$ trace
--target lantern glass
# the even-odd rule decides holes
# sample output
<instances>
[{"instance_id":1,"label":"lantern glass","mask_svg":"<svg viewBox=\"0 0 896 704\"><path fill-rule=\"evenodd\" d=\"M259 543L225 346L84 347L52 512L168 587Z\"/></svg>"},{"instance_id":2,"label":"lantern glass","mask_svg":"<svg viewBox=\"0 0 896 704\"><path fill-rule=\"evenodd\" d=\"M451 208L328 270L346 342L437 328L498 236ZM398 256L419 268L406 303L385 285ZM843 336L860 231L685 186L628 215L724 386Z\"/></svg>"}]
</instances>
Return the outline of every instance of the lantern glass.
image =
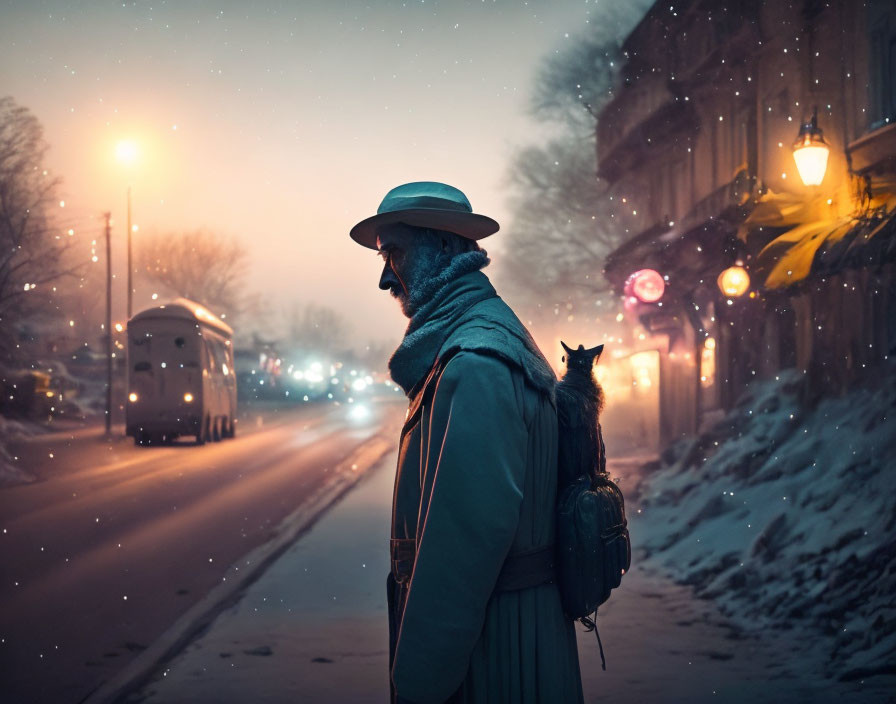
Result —
<instances>
[{"instance_id":1,"label":"lantern glass","mask_svg":"<svg viewBox=\"0 0 896 704\"><path fill-rule=\"evenodd\" d=\"M742 295L749 289L750 281L749 275L743 267L739 266L733 266L722 271L718 278L717 283L722 293L729 297L738 297Z\"/></svg>"},{"instance_id":2,"label":"lantern glass","mask_svg":"<svg viewBox=\"0 0 896 704\"><path fill-rule=\"evenodd\" d=\"M830 149L817 122L817 108L813 108L813 113L809 121L801 125L797 138L793 145L793 154L801 179L806 186L817 186L822 183L825 173Z\"/></svg>"},{"instance_id":3,"label":"lantern glass","mask_svg":"<svg viewBox=\"0 0 896 704\"><path fill-rule=\"evenodd\" d=\"M829 152L829 147L823 143L814 143L807 139L805 144L800 144L794 148L794 159L801 178L804 184L808 186L816 186L821 184L825 175Z\"/></svg>"}]
</instances>

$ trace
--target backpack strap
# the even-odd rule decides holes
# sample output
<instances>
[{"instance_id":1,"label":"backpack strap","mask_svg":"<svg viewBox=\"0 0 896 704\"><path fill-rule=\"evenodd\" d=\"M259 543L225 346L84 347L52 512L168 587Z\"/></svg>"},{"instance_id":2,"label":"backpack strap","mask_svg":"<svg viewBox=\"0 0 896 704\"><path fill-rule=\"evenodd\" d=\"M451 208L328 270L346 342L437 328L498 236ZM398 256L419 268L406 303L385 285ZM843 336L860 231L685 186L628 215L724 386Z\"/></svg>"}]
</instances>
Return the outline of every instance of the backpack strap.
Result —
<instances>
[{"instance_id":1,"label":"backpack strap","mask_svg":"<svg viewBox=\"0 0 896 704\"><path fill-rule=\"evenodd\" d=\"M402 437L408 429L412 427L420 415L426 403L430 401L435 390L436 385L435 383L448 363L459 350L453 352L445 355L436 361L429 373L418 385L419 389L414 396L408 408L406 419L401 432Z\"/></svg>"}]
</instances>

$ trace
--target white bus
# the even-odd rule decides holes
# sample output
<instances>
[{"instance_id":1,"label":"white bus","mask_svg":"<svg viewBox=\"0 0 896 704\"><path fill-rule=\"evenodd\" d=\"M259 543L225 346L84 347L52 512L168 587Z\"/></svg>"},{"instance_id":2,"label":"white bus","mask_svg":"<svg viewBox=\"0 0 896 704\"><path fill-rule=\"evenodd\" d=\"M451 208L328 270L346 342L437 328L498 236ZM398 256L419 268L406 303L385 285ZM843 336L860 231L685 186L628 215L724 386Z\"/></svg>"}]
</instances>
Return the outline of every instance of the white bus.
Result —
<instances>
[{"instance_id":1,"label":"white bus","mask_svg":"<svg viewBox=\"0 0 896 704\"><path fill-rule=\"evenodd\" d=\"M126 406L126 432L138 444L169 442L182 435L195 436L198 444L234 436L237 422L237 388L233 357L232 329L201 305L182 297L169 303L141 311L128 321L128 398Z\"/></svg>"}]
</instances>

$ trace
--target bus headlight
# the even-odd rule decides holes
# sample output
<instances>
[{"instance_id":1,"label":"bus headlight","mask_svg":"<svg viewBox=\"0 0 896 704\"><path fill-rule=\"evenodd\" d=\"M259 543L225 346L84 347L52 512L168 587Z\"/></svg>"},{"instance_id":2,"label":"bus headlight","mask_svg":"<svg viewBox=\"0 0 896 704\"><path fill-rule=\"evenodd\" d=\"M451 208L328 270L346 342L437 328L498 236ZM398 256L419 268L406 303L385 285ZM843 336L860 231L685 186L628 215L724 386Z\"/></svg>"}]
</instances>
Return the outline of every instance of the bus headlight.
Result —
<instances>
[{"instance_id":1,"label":"bus headlight","mask_svg":"<svg viewBox=\"0 0 896 704\"><path fill-rule=\"evenodd\" d=\"M128 397L130 402L135 402L138 400L138 396L135 392L131 392Z\"/></svg>"},{"instance_id":2,"label":"bus headlight","mask_svg":"<svg viewBox=\"0 0 896 704\"><path fill-rule=\"evenodd\" d=\"M192 403L193 399L193 395L188 392L184 394L184 401L188 403Z\"/></svg>"}]
</instances>

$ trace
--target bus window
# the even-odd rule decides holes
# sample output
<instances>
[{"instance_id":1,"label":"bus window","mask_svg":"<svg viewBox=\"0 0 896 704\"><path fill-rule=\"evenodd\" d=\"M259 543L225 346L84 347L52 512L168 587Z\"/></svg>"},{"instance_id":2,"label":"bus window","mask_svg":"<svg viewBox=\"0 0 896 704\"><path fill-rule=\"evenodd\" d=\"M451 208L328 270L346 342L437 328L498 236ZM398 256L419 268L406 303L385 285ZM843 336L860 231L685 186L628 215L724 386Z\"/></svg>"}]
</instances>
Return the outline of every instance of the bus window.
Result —
<instances>
[{"instance_id":1,"label":"bus window","mask_svg":"<svg viewBox=\"0 0 896 704\"><path fill-rule=\"evenodd\" d=\"M217 357L220 363L221 369L224 375L228 376L233 369L232 359L231 358L228 349L222 341L215 340L214 345Z\"/></svg>"},{"instance_id":2,"label":"bus window","mask_svg":"<svg viewBox=\"0 0 896 704\"><path fill-rule=\"evenodd\" d=\"M206 341L205 347L208 360L208 367L210 371L216 371L217 365L217 361L216 356L214 352L214 346L212 341L208 338L204 338Z\"/></svg>"}]
</instances>

